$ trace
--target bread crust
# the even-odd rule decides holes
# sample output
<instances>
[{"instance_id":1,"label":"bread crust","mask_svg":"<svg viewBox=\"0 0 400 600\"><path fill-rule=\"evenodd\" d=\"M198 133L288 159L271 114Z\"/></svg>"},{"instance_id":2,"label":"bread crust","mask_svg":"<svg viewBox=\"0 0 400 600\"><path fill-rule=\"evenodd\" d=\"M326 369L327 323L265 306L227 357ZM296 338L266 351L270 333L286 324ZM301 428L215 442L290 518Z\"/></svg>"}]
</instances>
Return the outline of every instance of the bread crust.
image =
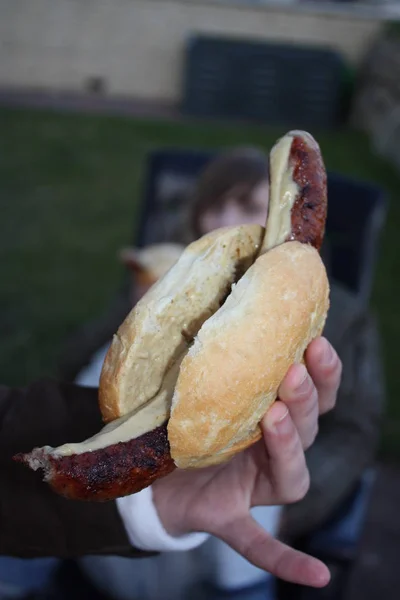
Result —
<instances>
[{"instance_id":1,"label":"bread crust","mask_svg":"<svg viewBox=\"0 0 400 600\"><path fill-rule=\"evenodd\" d=\"M246 225L235 227L227 227L216 230L189 245L172 268L146 293L129 314L114 336L102 368L99 391L99 404L104 421L109 422L143 406L155 396L160 389L166 373L179 356L186 351L203 323L218 309L228 293L233 282L252 264L259 249L264 231L263 227L258 225Z\"/></svg>"},{"instance_id":2,"label":"bread crust","mask_svg":"<svg viewBox=\"0 0 400 600\"><path fill-rule=\"evenodd\" d=\"M322 332L329 307L329 285L325 268L317 251L308 245L291 240L260 256L235 286L223 307L203 324L192 347L182 362L172 402L171 415L168 425L168 436L172 457L179 468L198 468L225 461L260 437L259 422L277 396L278 389L290 366L301 361L308 344Z\"/></svg>"}]
</instances>

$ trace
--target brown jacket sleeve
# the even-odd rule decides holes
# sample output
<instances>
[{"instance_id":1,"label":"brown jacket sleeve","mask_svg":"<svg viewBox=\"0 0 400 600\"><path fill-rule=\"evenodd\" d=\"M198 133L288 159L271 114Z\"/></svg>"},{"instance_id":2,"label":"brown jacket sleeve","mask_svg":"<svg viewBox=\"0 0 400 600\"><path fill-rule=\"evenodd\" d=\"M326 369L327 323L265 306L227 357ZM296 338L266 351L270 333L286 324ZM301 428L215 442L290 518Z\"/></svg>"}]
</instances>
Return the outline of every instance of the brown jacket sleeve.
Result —
<instances>
[{"instance_id":1,"label":"brown jacket sleeve","mask_svg":"<svg viewBox=\"0 0 400 600\"><path fill-rule=\"evenodd\" d=\"M336 349L342 361L343 373L335 409L320 419L320 430L316 440L306 454L311 481L309 492L303 500L285 508L284 537L291 538L307 534L322 524L351 492L359 480L363 472L374 460L378 442L385 403L385 387L378 329L372 316L367 313L348 292L332 284L331 297L331 308L324 334Z\"/></svg>"},{"instance_id":2,"label":"brown jacket sleeve","mask_svg":"<svg viewBox=\"0 0 400 600\"><path fill-rule=\"evenodd\" d=\"M68 441L81 441L98 431L102 424L97 402L97 390L45 380L35 383L26 389L10 389L0 386L0 555L24 557L41 557L45 556L74 557L89 554L115 554L123 556L146 556L130 546L124 527L114 502L100 504L67 500L53 493L48 485L42 482L40 473L35 473L11 459L15 453L29 451L37 446L49 445L57 446Z\"/></svg>"}]
</instances>

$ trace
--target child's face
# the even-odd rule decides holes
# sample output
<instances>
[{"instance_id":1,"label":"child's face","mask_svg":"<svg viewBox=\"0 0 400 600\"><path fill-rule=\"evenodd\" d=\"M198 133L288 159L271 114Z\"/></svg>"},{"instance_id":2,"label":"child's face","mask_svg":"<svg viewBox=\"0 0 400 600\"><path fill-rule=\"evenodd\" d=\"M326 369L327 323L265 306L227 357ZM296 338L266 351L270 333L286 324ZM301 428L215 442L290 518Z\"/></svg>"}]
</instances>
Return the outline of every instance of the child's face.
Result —
<instances>
[{"instance_id":1,"label":"child's face","mask_svg":"<svg viewBox=\"0 0 400 600\"><path fill-rule=\"evenodd\" d=\"M249 203L245 206L238 201L234 195L226 200L224 204L216 209L210 208L200 217L200 227L203 235L217 228L228 226L236 226L244 224L256 224L265 225L268 212L269 196L269 183L266 181L259 184L253 191Z\"/></svg>"}]
</instances>

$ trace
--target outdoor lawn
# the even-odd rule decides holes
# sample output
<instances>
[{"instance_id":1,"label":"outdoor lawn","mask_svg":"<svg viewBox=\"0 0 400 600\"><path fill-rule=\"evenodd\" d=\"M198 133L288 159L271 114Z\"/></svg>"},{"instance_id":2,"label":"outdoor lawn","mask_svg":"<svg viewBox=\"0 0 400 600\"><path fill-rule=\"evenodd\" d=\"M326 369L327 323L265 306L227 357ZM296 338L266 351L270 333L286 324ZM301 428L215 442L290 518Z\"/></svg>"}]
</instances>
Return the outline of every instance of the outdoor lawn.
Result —
<instances>
[{"instance_id":1,"label":"outdoor lawn","mask_svg":"<svg viewBox=\"0 0 400 600\"><path fill-rule=\"evenodd\" d=\"M199 123L195 124L147 121L126 118L54 113L0 108L0 146L1 251L0 382L17 386L36 378L54 373L60 349L66 336L86 320L99 314L112 298L121 282L122 271L116 260L117 249L131 241L135 212L140 201L140 186L146 152L153 148L166 145L194 147L217 147L241 144L254 144L268 149L283 130L272 130L257 126ZM321 145L328 168L376 182L385 187L391 199L390 213L382 243L373 301L382 329L387 372L389 405L383 448L393 456L400 456L400 369L397 364L400 324L396 276L400 271L400 175L390 166L373 155L366 137L354 132L320 133L313 131Z\"/></svg>"}]
</instances>

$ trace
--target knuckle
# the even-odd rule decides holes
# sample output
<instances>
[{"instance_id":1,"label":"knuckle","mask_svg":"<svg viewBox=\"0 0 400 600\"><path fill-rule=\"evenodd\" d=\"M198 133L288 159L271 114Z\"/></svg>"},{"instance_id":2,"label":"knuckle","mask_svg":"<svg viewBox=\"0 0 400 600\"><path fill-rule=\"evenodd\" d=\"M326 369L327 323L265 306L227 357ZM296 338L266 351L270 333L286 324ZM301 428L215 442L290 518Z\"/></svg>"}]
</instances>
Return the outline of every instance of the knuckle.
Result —
<instances>
[{"instance_id":1,"label":"knuckle","mask_svg":"<svg viewBox=\"0 0 400 600\"><path fill-rule=\"evenodd\" d=\"M339 386L343 367L342 362L336 352L334 359L332 363L328 368L325 376L328 381L328 385L334 385Z\"/></svg>"},{"instance_id":2,"label":"knuckle","mask_svg":"<svg viewBox=\"0 0 400 600\"><path fill-rule=\"evenodd\" d=\"M332 394L328 396L326 401L325 406L326 411L330 411L335 407L336 401L336 390L335 393Z\"/></svg>"},{"instance_id":3,"label":"knuckle","mask_svg":"<svg viewBox=\"0 0 400 600\"><path fill-rule=\"evenodd\" d=\"M281 482L280 488L276 490L275 494L277 504L291 504L296 503L302 500L308 492L310 485L310 477L308 469L304 461L303 466L288 476L286 480Z\"/></svg>"},{"instance_id":4,"label":"knuckle","mask_svg":"<svg viewBox=\"0 0 400 600\"><path fill-rule=\"evenodd\" d=\"M318 397L318 391L313 383L312 386L307 396L302 399L300 405L302 409L302 414L303 418L307 421L314 419L317 413Z\"/></svg>"},{"instance_id":5,"label":"knuckle","mask_svg":"<svg viewBox=\"0 0 400 600\"><path fill-rule=\"evenodd\" d=\"M298 433L294 425L290 430L282 434L281 438L282 446L282 451L286 461L290 464L295 461L302 447L301 441Z\"/></svg>"},{"instance_id":6,"label":"knuckle","mask_svg":"<svg viewBox=\"0 0 400 600\"><path fill-rule=\"evenodd\" d=\"M258 553L265 542L265 530L260 530L246 540L244 540L242 545L241 552L243 556L247 557L248 560L252 561Z\"/></svg>"},{"instance_id":7,"label":"knuckle","mask_svg":"<svg viewBox=\"0 0 400 600\"><path fill-rule=\"evenodd\" d=\"M313 385L313 381L309 373L307 371L306 374L305 378L303 382L295 391L295 395L299 398L308 398L310 395L312 391Z\"/></svg>"}]
</instances>

